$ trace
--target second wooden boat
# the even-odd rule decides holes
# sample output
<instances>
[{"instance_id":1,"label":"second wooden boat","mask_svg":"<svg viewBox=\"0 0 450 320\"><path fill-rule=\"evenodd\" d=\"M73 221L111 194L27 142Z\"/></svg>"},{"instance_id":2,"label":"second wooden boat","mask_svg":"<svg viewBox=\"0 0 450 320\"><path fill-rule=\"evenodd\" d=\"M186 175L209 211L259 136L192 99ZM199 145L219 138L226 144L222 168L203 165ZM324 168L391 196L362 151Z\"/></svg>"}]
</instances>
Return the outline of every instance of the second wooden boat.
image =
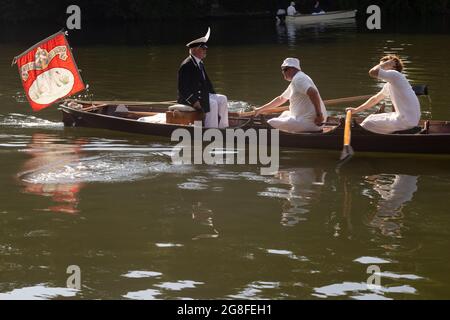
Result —
<instances>
[{"instance_id":1,"label":"second wooden boat","mask_svg":"<svg viewBox=\"0 0 450 320\"><path fill-rule=\"evenodd\" d=\"M316 23L327 22L338 21L347 19L354 19L356 16L357 10L348 10L344 11L337 11L329 12L321 14L300 14L293 16L286 16L286 22L292 22L298 24L312 24Z\"/></svg>"}]
</instances>

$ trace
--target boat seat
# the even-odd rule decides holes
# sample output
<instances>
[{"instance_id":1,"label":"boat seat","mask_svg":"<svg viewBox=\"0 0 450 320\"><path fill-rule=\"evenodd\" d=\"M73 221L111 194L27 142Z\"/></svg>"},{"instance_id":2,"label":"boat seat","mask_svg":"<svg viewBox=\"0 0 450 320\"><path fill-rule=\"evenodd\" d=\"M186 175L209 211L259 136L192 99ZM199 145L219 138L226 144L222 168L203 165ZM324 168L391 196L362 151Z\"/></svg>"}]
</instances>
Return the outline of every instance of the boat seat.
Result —
<instances>
[{"instance_id":1,"label":"boat seat","mask_svg":"<svg viewBox=\"0 0 450 320\"><path fill-rule=\"evenodd\" d=\"M407 130L397 131L392 134L416 134L421 133L423 128L419 126L412 128Z\"/></svg>"},{"instance_id":2,"label":"boat seat","mask_svg":"<svg viewBox=\"0 0 450 320\"><path fill-rule=\"evenodd\" d=\"M188 112L194 112L198 111L194 108L190 106L181 104L175 104L177 105L173 105L168 108L170 112L171 111Z\"/></svg>"},{"instance_id":3,"label":"boat seat","mask_svg":"<svg viewBox=\"0 0 450 320\"><path fill-rule=\"evenodd\" d=\"M201 112L190 106L179 104L168 107L169 111L166 112L166 123L170 124L187 125L191 125L195 123L193 122L200 121L204 121L204 114Z\"/></svg>"}]
</instances>

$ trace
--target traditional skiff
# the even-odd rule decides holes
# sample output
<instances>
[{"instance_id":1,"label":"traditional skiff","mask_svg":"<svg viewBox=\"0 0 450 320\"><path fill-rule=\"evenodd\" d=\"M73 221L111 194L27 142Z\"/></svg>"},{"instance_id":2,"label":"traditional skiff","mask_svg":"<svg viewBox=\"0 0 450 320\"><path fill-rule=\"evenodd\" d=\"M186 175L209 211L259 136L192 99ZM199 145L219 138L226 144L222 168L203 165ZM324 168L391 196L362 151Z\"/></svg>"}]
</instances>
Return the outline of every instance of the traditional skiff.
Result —
<instances>
[{"instance_id":1,"label":"traditional skiff","mask_svg":"<svg viewBox=\"0 0 450 320\"><path fill-rule=\"evenodd\" d=\"M152 123L137 121L142 117L164 113L168 109L163 106L148 105L140 102L92 101L67 100L59 107L62 112L65 126L74 127L85 127L105 129L131 133L165 137L171 137L173 131L179 128L184 128L193 132L195 126L189 125L158 123ZM411 153L436 154L450 154L450 121L421 121L421 126L405 132L393 134L378 134L367 131L360 126L362 119L355 119L352 126L352 145L355 151L366 152ZM292 133L280 132L279 141L281 147L294 148L334 150L343 150L344 119L336 118L331 118L324 128L323 132L317 133ZM238 114L230 113L230 129L248 129L252 128L257 130L270 128L264 118L239 117ZM127 106L127 111L120 111L123 106Z\"/></svg>"}]
</instances>

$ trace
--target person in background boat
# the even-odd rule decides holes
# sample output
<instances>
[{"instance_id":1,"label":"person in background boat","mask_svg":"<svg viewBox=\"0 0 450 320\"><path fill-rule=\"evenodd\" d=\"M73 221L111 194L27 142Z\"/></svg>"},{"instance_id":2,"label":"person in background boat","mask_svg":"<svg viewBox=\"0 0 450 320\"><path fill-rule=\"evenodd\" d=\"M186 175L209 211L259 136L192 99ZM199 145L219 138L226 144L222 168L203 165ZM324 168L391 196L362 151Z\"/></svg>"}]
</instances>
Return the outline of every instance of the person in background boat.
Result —
<instances>
[{"instance_id":1,"label":"person in background boat","mask_svg":"<svg viewBox=\"0 0 450 320\"><path fill-rule=\"evenodd\" d=\"M178 74L178 103L191 106L196 109L205 113L205 128L226 128L229 126L228 115L228 100L226 96L216 93L204 67L203 61L207 55L207 44L210 34L209 28L206 36L192 41L187 44L189 51L189 55L181 64Z\"/></svg>"},{"instance_id":2,"label":"person in background boat","mask_svg":"<svg viewBox=\"0 0 450 320\"><path fill-rule=\"evenodd\" d=\"M284 25L287 12L286 13L287 4L286 0L277 0L276 3L276 17L278 22Z\"/></svg>"},{"instance_id":3,"label":"person in background boat","mask_svg":"<svg viewBox=\"0 0 450 320\"><path fill-rule=\"evenodd\" d=\"M371 115L365 119L361 126L366 129L373 132L383 134L388 134L411 129L419 125L421 115L420 104L418 99L410 84L402 72L404 67L402 60L397 55L389 55L382 58L377 66L374 67L368 72L371 77L380 79L386 82L382 90L363 104L357 108L349 108L354 115L365 110L372 108L383 100L389 98L391 99L394 107L394 112Z\"/></svg>"},{"instance_id":4,"label":"person in background boat","mask_svg":"<svg viewBox=\"0 0 450 320\"><path fill-rule=\"evenodd\" d=\"M268 123L273 127L280 130L294 133L303 132L320 132L322 124L327 120L328 116L324 103L316 86L311 78L301 71L300 62L297 58L286 58L281 67L284 79L291 82L286 91L280 96L260 108L256 109L255 115L273 112L273 109L283 105L288 101L290 101L289 111L284 112L281 116L269 120Z\"/></svg>"},{"instance_id":5,"label":"person in background boat","mask_svg":"<svg viewBox=\"0 0 450 320\"><path fill-rule=\"evenodd\" d=\"M314 15L317 14L323 14L326 12L321 8L320 1L316 1L315 5L314 6L312 14Z\"/></svg>"},{"instance_id":6,"label":"person in background boat","mask_svg":"<svg viewBox=\"0 0 450 320\"><path fill-rule=\"evenodd\" d=\"M289 7L287 9L287 15L290 16L295 16L297 13L297 9L296 11L295 4L296 6L295 2L291 2Z\"/></svg>"}]
</instances>

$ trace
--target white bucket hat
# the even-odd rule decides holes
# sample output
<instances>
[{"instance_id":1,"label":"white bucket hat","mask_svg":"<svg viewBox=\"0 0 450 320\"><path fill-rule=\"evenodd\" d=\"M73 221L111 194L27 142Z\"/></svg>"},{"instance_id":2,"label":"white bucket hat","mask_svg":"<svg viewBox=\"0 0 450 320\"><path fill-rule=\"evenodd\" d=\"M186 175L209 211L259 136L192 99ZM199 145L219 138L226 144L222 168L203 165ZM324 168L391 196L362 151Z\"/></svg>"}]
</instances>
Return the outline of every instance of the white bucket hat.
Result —
<instances>
[{"instance_id":1,"label":"white bucket hat","mask_svg":"<svg viewBox=\"0 0 450 320\"><path fill-rule=\"evenodd\" d=\"M281 67L281 68L290 67L295 68L299 70L301 70L300 66L300 62L299 59L295 58L289 58L285 59Z\"/></svg>"}]
</instances>

